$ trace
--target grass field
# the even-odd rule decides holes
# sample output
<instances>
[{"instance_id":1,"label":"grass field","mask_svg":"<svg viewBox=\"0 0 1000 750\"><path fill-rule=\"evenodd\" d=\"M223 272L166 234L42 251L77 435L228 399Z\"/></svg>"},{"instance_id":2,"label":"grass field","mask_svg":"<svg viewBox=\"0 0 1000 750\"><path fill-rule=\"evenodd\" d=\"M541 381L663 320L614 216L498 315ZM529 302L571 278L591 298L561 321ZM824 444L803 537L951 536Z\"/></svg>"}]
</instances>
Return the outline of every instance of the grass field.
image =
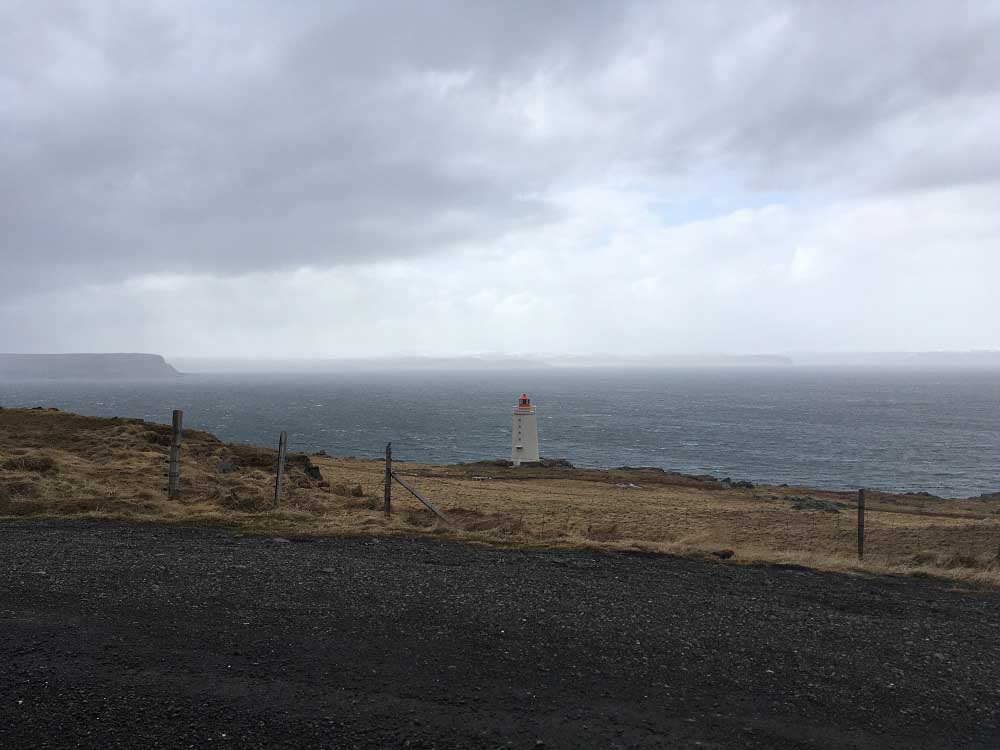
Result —
<instances>
[{"instance_id":1,"label":"grass field","mask_svg":"<svg viewBox=\"0 0 1000 750\"><path fill-rule=\"evenodd\" d=\"M837 571L929 575L985 585L1000 585L1000 499L947 500L921 495L869 494L865 562L856 561L856 495L798 487L746 486L648 469L584 470L566 466L515 469L489 464L434 466L395 462L395 470L430 498L449 518L443 524L398 484L393 487L393 514L382 513L382 462L290 454L281 507L272 507L276 450L225 444L210 434L184 430L181 502L165 499L169 427L137 420L92 418L51 410L0 409L0 519L75 518L228 526L244 532L282 535L429 534L495 545L594 548L676 554L739 563L790 563Z\"/></svg>"}]
</instances>

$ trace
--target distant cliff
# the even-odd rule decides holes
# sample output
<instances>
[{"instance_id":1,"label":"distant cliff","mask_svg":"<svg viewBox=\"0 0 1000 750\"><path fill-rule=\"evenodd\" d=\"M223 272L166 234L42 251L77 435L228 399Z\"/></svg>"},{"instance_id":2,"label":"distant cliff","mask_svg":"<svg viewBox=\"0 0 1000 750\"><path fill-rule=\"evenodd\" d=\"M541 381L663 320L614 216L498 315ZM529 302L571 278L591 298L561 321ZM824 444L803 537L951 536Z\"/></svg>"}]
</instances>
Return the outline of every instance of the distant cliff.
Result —
<instances>
[{"instance_id":1,"label":"distant cliff","mask_svg":"<svg viewBox=\"0 0 1000 750\"><path fill-rule=\"evenodd\" d=\"M0 379L13 380L56 379L85 379L108 380L165 379L179 377L180 373L159 355L135 353L79 354L0 354Z\"/></svg>"}]
</instances>

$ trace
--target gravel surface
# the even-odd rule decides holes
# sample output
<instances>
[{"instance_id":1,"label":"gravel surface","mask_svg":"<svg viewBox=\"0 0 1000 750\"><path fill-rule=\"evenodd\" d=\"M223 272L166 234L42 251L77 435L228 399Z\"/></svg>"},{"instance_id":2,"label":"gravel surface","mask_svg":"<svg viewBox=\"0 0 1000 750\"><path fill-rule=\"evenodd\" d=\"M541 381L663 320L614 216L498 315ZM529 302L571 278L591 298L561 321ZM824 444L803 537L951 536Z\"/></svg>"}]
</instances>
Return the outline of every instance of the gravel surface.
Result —
<instances>
[{"instance_id":1,"label":"gravel surface","mask_svg":"<svg viewBox=\"0 0 1000 750\"><path fill-rule=\"evenodd\" d=\"M427 540L324 539L304 542L236 537L223 530L59 523L0 524L0 748L216 747L459 748L517 747L1000 748L1000 593L969 592L926 580L852 577L775 567L752 568L639 555L495 550Z\"/></svg>"}]
</instances>

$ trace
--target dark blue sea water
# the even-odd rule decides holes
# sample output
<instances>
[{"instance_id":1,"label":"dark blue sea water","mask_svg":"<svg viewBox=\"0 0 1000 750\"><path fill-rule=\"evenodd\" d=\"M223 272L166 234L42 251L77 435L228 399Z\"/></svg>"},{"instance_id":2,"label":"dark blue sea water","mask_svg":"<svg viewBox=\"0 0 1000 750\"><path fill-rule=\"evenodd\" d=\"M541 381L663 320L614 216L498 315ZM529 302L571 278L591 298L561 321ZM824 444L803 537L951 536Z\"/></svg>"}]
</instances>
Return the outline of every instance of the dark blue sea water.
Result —
<instances>
[{"instance_id":1,"label":"dark blue sea water","mask_svg":"<svg viewBox=\"0 0 1000 750\"><path fill-rule=\"evenodd\" d=\"M291 449L375 458L390 439L398 459L442 463L510 456L510 411L518 394L527 390L537 407L543 456L568 458L579 466L649 466L758 481L846 489L922 490L955 498L1000 490L1000 372L830 370L772 369L567 370L563 369L475 372L389 372L277 375L189 375L174 382L149 383L45 382L0 384L0 406L52 406L90 415L127 416L168 423L173 407L185 410L185 426L211 431L226 441L275 444L279 430L288 430Z\"/></svg>"}]
</instances>

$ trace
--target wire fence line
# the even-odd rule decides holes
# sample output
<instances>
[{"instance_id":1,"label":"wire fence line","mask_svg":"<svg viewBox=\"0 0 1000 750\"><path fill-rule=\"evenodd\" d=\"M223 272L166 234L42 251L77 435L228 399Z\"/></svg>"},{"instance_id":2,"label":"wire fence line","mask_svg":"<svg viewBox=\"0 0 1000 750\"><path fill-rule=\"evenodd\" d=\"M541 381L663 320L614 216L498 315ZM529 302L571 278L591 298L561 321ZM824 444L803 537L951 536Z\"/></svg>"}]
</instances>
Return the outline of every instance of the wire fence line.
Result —
<instances>
[{"instance_id":1,"label":"wire fence line","mask_svg":"<svg viewBox=\"0 0 1000 750\"><path fill-rule=\"evenodd\" d=\"M402 478L392 467L392 442L386 445L382 470L376 469L379 458L368 459L375 465L371 474L366 472L359 481L355 478L348 483L325 479L331 487L337 487L339 494L368 498L369 502L376 503L382 498L384 512L388 517L392 511L391 507L393 483L399 486L419 501L429 511L448 524L447 516L428 497L409 480ZM181 500L181 445L183 414L182 410L174 410L171 429L167 497L172 500ZM273 507L278 509L282 500L282 482L287 456L287 433L282 431L279 438L275 474ZM858 560L863 560L865 553L865 525L867 492L864 488L857 491L856 542L856 552ZM332 458L323 451L312 455Z\"/></svg>"}]
</instances>

